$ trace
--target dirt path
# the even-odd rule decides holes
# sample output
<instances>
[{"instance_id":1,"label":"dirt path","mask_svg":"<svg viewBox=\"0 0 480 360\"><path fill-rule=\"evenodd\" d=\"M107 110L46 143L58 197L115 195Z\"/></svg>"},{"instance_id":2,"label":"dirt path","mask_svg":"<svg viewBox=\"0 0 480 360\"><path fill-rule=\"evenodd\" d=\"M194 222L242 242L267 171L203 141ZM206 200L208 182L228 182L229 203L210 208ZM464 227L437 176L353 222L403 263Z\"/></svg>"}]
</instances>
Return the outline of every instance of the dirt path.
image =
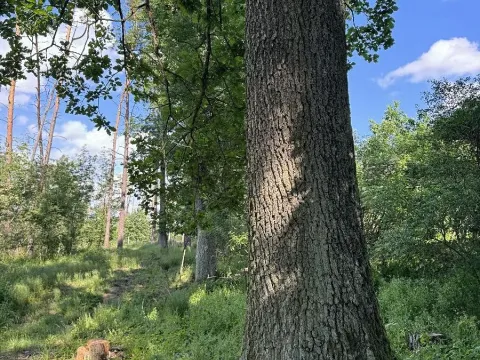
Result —
<instances>
[{"instance_id":1,"label":"dirt path","mask_svg":"<svg viewBox=\"0 0 480 360\"><path fill-rule=\"evenodd\" d=\"M115 273L114 278L111 282L107 291L103 295L103 304L111 303L119 300L123 294L131 290L135 287L135 279L138 275L138 273L144 269L140 268L135 270L134 270L127 273L123 270L117 270L113 273Z\"/></svg>"}]
</instances>

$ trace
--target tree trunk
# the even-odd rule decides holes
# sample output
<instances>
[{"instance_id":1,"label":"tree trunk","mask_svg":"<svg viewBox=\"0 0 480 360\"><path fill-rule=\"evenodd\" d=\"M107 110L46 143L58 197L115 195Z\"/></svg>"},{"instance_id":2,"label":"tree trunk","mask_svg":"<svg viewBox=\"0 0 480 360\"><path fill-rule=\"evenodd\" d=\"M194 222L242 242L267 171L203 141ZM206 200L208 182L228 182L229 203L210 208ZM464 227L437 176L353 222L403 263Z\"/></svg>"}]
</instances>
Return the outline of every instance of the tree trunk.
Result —
<instances>
[{"instance_id":1,"label":"tree trunk","mask_svg":"<svg viewBox=\"0 0 480 360\"><path fill-rule=\"evenodd\" d=\"M128 173L129 140L130 135L129 130L129 94L128 89L129 83L127 79L125 90L125 98L124 133L125 140L124 145L123 165L122 182L121 189L120 210L118 228L117 248L123 248L124 236L125 221L127 213L126 204L127 195Z\"/></svg>"},{"instance_id":2,"label":"tree trunk","mask_svg":"<svg viewBox=\"0 0 480 360\"><path fill-rule=\"evenodd\" d=\"M53 89L48 97L48 100L43 112L43 116L41 122L41 127L43 130L46 119L46 118L51 108L52 103L55 95L55 91ZM38 148L41 135L42 134L38 133L35 139L35 141L32 149L31 158L32 163L35 159L36 153Z\"/></svg>"},{"instance_id":3,"label":"tree trunk","mask_svg":"<svg viewBox=\"0 0 480 360\"><path fill-rule=\"evenodd\" d=\"M6 141L6 161L8 164L11 163L12 158L13 146L13 128L14 112L14 108L16 84L16 80L12 79L10 82L10 86L8 98L7 126ZM19 36L20 34L20 30L18 25L16 25L16 35Z\"/></svg>"},{"instance_id":4,"label":"tree trunk","mask_svg":"<svg viewBox=\"0 0 480 360\"><path fill-rule=\"evenodd\" d=\"M117 139L118 133L118 129L120 124L121 114L122 105L126 94L127 89L126 84L122 92L118 106L115 126L115 130L113 133L112 149L111 156L110 167L108 176L107 181L107 185L106 210L105 232L104 239L104 248L109 248L110 244L111 220L111 205L113 194L114 180L114 176L116 153Z\"/></svg>"},{"instance_id":5,"label":"tree trunk","mask_svg":"<svg viewBox=\"0 0 480 360\"><path fill-rule=\"evenodd\" d=\"M56 92L54 108L52 116L50 123L48 140L47 145L45 152L44 165L48 165L50 159L50 155L53 142L53 137L59 110L60 104L60 98ZM66 50L69 50L71 46L70 38L71 32L71 25L68 25L66 31L66 43L68 43ZM55 90L60 82L59 80L54 86Z\"/></svg>"},{"instance_id":6,"label":"tree trunk","mask_svg":"<svg viewBox=\"0 0 480 360\"><path fill-rule=\"evenodd\" d=\"M7 163L11 163L13 148L13 130L14 108L14 104L16 84L16 80L10 80L10 86L8 100L7 126L6 143L6 155Z\"/></svg>"},{"instance_id":7,"label":"tree trunk","mask_svg":"<svg viewBox=\"0 0 480 360\"><path fill-rule=\"evenodd\" d=\"M348 99L346 42L343 0L271 0L259 1L247 0L247 168L249 211L249 281L247 315L242 360L270 359L301 360L338 359L389 359L393 358L379 314L370 271L363 232L355 170L354 151Z\"/></svg>"},{"instance_id":8,"label":"tree trunk","mask_svg":"<svg viewBox=\"0 0 480 360\"><path fill-rule=\"evenodd\" d=\"M166 225L167 225L166 218L166 168L165 157L162 153L162 158L160 162L160 173L161 171L160 180L160 194L159 199L160 197L159 220L159 235L158 240L161 248L168 248L168 241Z\"/></svg>"},{"instance_id":9,"label":"tree trunk","mask_svg":"<svg viewBox=\"0 0 480 360\"><path fill-rule=\"evenodd\" d=\"M35 50L37 55L36 62L36 75L37 79L36 98L36 112L38 135L37 133L38 139L38 146L40 154L40 163L42 166L43 156L43 125L41 115L41 78L40 63L40 59L38 39L38 35L36 33L35 38ZM43 184L43 171L41 168L41 179L40 183ZM40 186L42 189L42 185Z\"/></svg>"},{"instance_id":10,"label":"tree trunk","mask_svg":"<svg viewBox=\"0 0 480 360\"><path fill-rule=\"evenodd\" d=\"M214 239L211 233L203 228L200 222L197 225L197 237L196 260L195 281L202 281L207 279L207 278L215 276L216 272L216 267L215 244ZM195 209L197 213L201 213L205 211L204 206L204 201L199 197L197 197L195 203Z\"/></svg>"},{"instance_id":11,"label":"tree trunk","mask_svg":"<svg viewBox=\"0 0 480 360\"><path fill-rule=\"evenodd\" d=\"M59 94L55 94L55 101L54 108L51 120L49 129L47 145L45 151L45 156L43 160L44 165L48 165L50 158L51 150L53 142L53 137L55 129L56 121L57 120L60 103L60 99L58 95Z\"/></svg>"},{"instance_id":12,"label":"tree trunk","mask_svg":"<svg viewBox=\"0 0 480 360\"><path fill-rule=\"evenodd\" d=\"M150 242L153 244L157 242L157 234L158 212L157 208L158 204L158 197L157 192L156 194L158 184L154 184L155 194L152 200L153 210L153 216L152 227L151 238Z\"/></svg>"}]
</instances>

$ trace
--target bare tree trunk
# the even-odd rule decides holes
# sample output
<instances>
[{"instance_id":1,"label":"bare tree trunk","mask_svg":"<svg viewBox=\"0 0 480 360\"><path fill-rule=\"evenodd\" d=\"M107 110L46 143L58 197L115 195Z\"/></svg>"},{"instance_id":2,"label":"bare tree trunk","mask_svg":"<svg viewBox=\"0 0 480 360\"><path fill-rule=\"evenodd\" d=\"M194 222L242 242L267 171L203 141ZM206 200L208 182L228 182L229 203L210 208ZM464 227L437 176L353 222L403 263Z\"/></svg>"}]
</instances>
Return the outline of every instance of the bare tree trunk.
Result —
<instances>
[{"instance_id":1,"label":"bare tree trunk","mask_svg":"<svg viewBox=\"0 0 480 360\"><path fill-rule=\"evenodd\" d=\"M7 123L6 146L6 155L7 163L11 163L13 148L13 131L14 109L14 102L15 96L16 80L10 80L10 86L8 100L8 108Z\"/></svg>"},{"instance_id":2,"label":"bare tree trunk","mask_svg":"<svg viewBox=\"0 0 480 360\"><path fill-rule=\"evenodd\" d=\"M197 237L196 262L195 281L202 281L214 276L215 276L216 272L215 240L210 232L202 227L200 221L197 225ZM201 213L205 211L204 201L198 195L195 202L195 209L197 213Z\"/></svg>"},{"instance_id":3,"label":"bare tree trunk","mask_svg":"<svg viewBox=\"0 0 480 360\"><path fill-rule=\"evenodd\" d=\"M185 247L184 246L183 250L181 263L179 273L182 274L183 272L184 264L186 253L187 248Z\"/></svg>"},{"instance_id":4,"label":"bare tree trunk","mask_svg":"<svg viewBox=\"0 0 480 360\"><path fill-rule=\"evenodd\" d=\"M56 121L57 120L60 103L60 98L59 98L58 94L56 94L55 99L54 109L50 123L47 145L45 151L45 156L43 161L44 165L48 165L50 158L51 150L53 142L53 137L55 129Z\"/></svg>"},{"instance_id":5,"label":"bare tree trunk","mask_svg":"<svg viewBox=\"0 0 480 360\"><path fill-rule=\"evenodd\" d=\"M50 155L53 142L53 137L54 133L60 105L60 97L58 96L58 92L56 92L55 102L54 108L52 116L50 123L48 140L46 149L45 153L44 164L48 165L50 159ZM70 49L70 45L71 25L68 25L66 31L66 42L70 44L68 44L68 49ZM57 85L61 84L60 80L54 87L56 91Z\"/></svg>"},{"instance_id":6,"label":"bare tree trunk","mask_svg":"<svg viewBox=\"0 0 480 360\"><path fill-rule=\"evenodd\" d=\"M10 82L10 86L8 100L7 124L6 143L6 159L7 163L11 163L12 158L13 146L13 132L14 110L15 95L16 85L16 80L12 79ZM16 28L16 36L20 36L20 29L17 23Z\"/></svg>"},{"instance_id":7,"label":"bare tree trunk","mask_svg":"<svg viewBox=\"0 0 480 360\"><path fill-rule=\"evenodd\" d=\"M46 107L45 107L43 116L41 122L41 127L43 130L45 124L48 113L51 108L52 103L55 95L55 90L54 92L53 88L49 95ZM31 161L34 161L37 151L40 139L40 133L38 133L35 139L35 141L32 150L31 157Z\"/></svg>"},{"instance_id":8,"label":"bare tree trunk","mask_svg":"<svg viewBox=\"0 0 480 360\"><path fill-rule=\"evenodd\" d=\"M187 248L191 244L191 240L189 235L185 235L185 232L183 235L182 233L183 250L182 259L180 269L180 274L184 273L183 272L184 265Z\"/></svg>"},{"instance_id":9,"label":"bare tree trunk","mask_svg":"<svg viewBox=\"0 0 480 360\"><path fill-rule=\"evenodd\" d=\"M111 210L113 194L114 182L114 175L116 155L117 139L118 134L118 130L120 123L122 106L127 92L127 84L126 84L121 94L118 106L115 127L115 131L113 132L113 136L111 156L110 167L108 176L107 181L107 194L105 203L106 215L105 230L104 239L104 243L103 247L107 249L110 245L111 221Z\"/></svg>"},{"instance_id":10,"label":"bare tree trunk","mask_svg":"<svg viewBox=\"0 0 480 360\"><path fill-rule=\"evenodd\" d=\"M160 248L168 248L168 242L167 231L166 227L167 225L166 216L166 170L165 155L166 154L162 153L162 157L160 163L160 187L159 191L160 195L159 222L159 237L158 237Z\"/></svg>"},{"instance_id":11,"label":"bare tree trunk","mask_svg":"<svg viewBox=\"0 0 480 360\"><path fill-rule=\"evenodd\" d=\"M393 358L379 314L364 239L355 169L354 148L349 109L344 0L247 0L246 36L247 52L246 68L247 80L247 169L249 212L249 279L247 313L242 360L325 360L329 359L386 360Z\"/></svg>"},{"instance_id":12,"label":"bare tree trunk","mask_svg":"<svg viewBox=\"0 0 480 360\"><path fill-rule=\"evenodd\" d=\"M129 141L129 99L129 91L128 89L129 83L127 79L125 91L126 95L125 101L124 130L125 143L124 141L123 169L121 190L120 209L118 228L117 248L122 248L124 240L125 221L127 213L126 206L127 191L128 179L128 171Z\"/></svg>"},{"instance_id":13,"label":"bare tree trunk","mask_svg":"<svg viewBox=\"0 0 480 360\"><path fill-rule=\"evenodd\" d=\"M152 200L153 212L151 239L152 244L157 242L157 233L158 213L158 208L157 210L158 205L157 184L154 185L155 193L155 194Z\"/></svg>"},{"instance_id":14,"label":"bare tree trunk","mask_svg":"<svg viewBox=\"0 0 480 360\"><path fill-rule=\"evenodd\" d=\"M37 78L36 99L36 111L37 123L38 135L37 133L38 139L38 145L40 156L41 161L43 161L43 125L41 117L41 81L40 62L40 58L38 42L38 36L36 33L35 38L35 50L37 55L36 62L36 74ZM43 181L43 175L42 178Z\"/></svg>"}]
</instances>

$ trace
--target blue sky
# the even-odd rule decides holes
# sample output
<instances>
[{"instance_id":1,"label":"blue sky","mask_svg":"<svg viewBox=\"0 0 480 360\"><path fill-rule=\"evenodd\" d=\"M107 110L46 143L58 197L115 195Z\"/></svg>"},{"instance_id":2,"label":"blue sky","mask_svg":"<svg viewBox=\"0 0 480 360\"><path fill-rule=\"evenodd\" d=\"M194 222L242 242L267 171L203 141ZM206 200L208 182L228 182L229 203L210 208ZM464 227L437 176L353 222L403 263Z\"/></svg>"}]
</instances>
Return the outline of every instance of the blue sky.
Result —
<instances>
[{"instance_id":1,"label":"blue sky","mask_svg":"<svg viewBox=\"0 0 480 360\"><path fill-rule=\"evenodd\" d=\"M395 15L395 27L394 31L395 45L386 51L381 52L379 62L372 65L360 60L349 75L349 88L353 127L361 136L369 133L369 119L380 121L386 106L396 100L400 101L401 107L409 116L416 116L416 105L422 105L421 94L429 88L426 79L442 77L453 78L459 76L480 73L480 28L478 24L478 14L480 14L480 0L398 0L399 11Z\"/></svg>"},{"instance_id":2,"label":"blue sky","mask_svg":"<svg viewBox=\"0 0 480 360\"><path fill-rule=\"evenodd\" d=\"M398 0L399 11L395 15L396 22L394 31L395 45L386 51L382 51L378 63L370 64L360 59L349 75L350 98L353 127L359 135L369 134L369 119L380 121L387 106L395 100L399 100L404 111L411 116L416 116L416 105L421 105L421 93L428 89L427 79L446 77L453 78L464 75L475 75L480 72L480 28L477 24L480 11L480 0ZM63 154L72 154L84 145L94 154L98 154L102 148L110 148L111 138L104 132L97 132L89 120L61 113L56 130L54 157ZM21 85L16 95L16 110L15 135L19 140L33 136L36 122L33 109L35 79L29 79ZM0 142L5 134L6 104L6 91L4 87L0 93ZM113 123L115 119L116 103L105 104L104 109ZM5 44L0 38L0 53L5 50ZM120 138L119 145L124 141Z\"/></svg>"}]
</instances>

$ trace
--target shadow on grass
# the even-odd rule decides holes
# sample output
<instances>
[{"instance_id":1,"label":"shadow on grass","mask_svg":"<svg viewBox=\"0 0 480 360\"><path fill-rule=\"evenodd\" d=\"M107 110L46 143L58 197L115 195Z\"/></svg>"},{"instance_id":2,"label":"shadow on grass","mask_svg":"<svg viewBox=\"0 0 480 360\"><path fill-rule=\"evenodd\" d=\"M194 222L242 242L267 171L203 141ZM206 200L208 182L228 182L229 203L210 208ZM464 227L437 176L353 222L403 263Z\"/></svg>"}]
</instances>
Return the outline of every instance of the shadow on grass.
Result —
<instances>
[{"instance_id":1,"label":"shadow on grass","mask_svg":"<svg viewBox=\"0 0 480 360\"><path fill-rule=\"evenodd\" d=\"M82 343L92 336L111 337L138 326L138 321L143 322L146 328L151 326L145 316L158 308L168 308L173 312L182 315L188 310L188 300L192 289L176 290L171 285L176 281L185 286L192 280L191 276L178 282L178 276L183 250L180 246L162 250L156 245L146 245L136 249L128 248L120 250L86 252L43 262L35 260L14 260L5 264L0 264L0 343L0 359L21 359L24 353L40 354L44 359L46 352L50 352L47 358L51 358L53 350L56 357L69 356L76 345ZM2 328L2 301L16 319L6 318L6 323ZM191 269L194 263L194 251L189 250L184 264Z\"/></svg>"},{"instance_id":2,"label":"shadow on grass","mask_svg":"<svg viewBox=\"0 0 480 360\"><path fill-rule=\"evenodd\" d=\"M71 257L45 261L17 259L0 264L0 340L0 358L11 359L21 358L23 352L30 353L36 349L45 348L47 341L53 341L66 331L67 327L85 314L89 313L103 301L102 295L107 280L111 272L111 265L107 253L95 252L78 254Z\"/></svg>"}]
</instances>

